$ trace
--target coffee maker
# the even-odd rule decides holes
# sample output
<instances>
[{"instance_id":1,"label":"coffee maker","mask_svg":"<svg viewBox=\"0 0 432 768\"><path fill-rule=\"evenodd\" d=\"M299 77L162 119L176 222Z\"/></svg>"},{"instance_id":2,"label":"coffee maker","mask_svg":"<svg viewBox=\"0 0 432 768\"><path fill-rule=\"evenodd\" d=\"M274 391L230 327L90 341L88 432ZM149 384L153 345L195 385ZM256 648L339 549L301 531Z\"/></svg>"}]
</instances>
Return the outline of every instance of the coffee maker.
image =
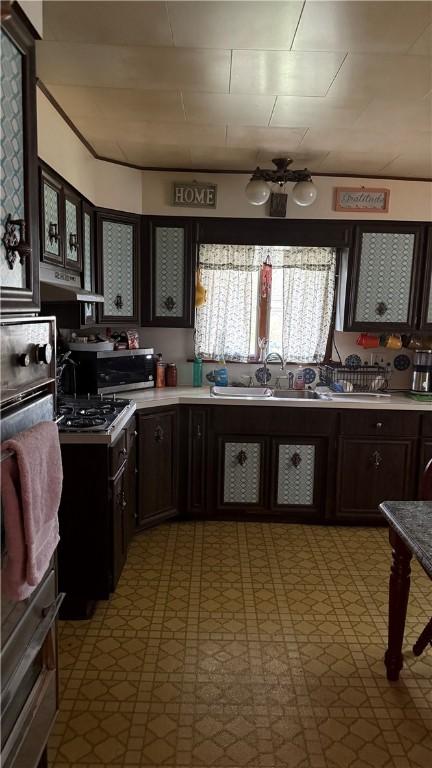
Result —
<instances>
[{"instance_id":1,"label":"coffee maker","mask_svg":"<svg viewBox=\"0 0 432 768\"><path fill-rule=\"evenodd\" d=\"M420 349L415 351L413 363L413 376L411 390L418 393L432 393L432 349Z\"/></svg>"}]
</instances>

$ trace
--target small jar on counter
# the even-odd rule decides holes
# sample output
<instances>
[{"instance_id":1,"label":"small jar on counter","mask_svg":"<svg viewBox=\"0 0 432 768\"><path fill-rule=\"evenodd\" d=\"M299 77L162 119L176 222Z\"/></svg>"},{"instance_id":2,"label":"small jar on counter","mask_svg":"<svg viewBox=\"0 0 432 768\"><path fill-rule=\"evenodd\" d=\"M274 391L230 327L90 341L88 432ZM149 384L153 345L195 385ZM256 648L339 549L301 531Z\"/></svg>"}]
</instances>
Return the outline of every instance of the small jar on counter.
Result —
<instances>
[{"instance_id":1,"label":"small jar on counter","mask_svg":"<svg viewBox=\"0 0 432 768\"><path fill-rule=\"evenodd\" d=\"M156 388L160 388L165 387L165 378L166 364L159 360L156 364L156 380L155 384Z\"/></svg>"},{"instance_id":2,"label":"small jar on counter","mask_svg":"<svg viewBox=\"0 0 432 768\"><path fill-rule=\"evenodd\" d=\"M166 387L177 387L177 367L175 363L168 363L166 369Z\"/></svg>"}]
</instances>

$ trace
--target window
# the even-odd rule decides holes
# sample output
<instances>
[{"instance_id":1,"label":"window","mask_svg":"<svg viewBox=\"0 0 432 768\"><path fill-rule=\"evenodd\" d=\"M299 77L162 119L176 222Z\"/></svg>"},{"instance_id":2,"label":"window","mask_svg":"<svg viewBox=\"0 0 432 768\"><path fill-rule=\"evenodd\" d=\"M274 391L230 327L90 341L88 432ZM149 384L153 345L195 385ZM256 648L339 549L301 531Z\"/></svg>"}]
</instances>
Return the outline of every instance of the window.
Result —
<instances>
[{"instance_id":1,"label":"window","mask_svg":"<svg viewBox=\"0 0 432 768\"><path fill-rule=\"evenodd\" d=\"M196 317L195 353L206 359L222 359L243 362L257 360L259 353L259 339L265 337L268 341L269 352L278 352L286 362L319 362L323 360L330 328L334 298L336 255L335 249L320 247L284 247L204 244L200 246L199 260L201 281L207 292L205 305L197 308Z\"/></svg>"}]
</instances>

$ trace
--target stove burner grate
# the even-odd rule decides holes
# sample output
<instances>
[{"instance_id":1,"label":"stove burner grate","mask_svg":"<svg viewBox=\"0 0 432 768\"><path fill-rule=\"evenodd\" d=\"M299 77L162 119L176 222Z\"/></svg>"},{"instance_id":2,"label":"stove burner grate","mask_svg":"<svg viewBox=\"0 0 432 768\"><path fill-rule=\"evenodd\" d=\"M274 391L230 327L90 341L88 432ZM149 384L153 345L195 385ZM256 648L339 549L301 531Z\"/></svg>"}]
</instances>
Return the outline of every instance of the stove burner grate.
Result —
<instances>
[{"instance_id":1,"label":"stove burner grate","mask_svg":"<svg viewBox=\"0 0 432 768\"><path fill-rule=\"evenodd\" d=\"M69 429L80 430L89 430L94 429L103 430L107 426L107 422L105 418L96 416L79 416L73 417L66 418L64 425L66 427Z\"/></svg>"}]
</instances>

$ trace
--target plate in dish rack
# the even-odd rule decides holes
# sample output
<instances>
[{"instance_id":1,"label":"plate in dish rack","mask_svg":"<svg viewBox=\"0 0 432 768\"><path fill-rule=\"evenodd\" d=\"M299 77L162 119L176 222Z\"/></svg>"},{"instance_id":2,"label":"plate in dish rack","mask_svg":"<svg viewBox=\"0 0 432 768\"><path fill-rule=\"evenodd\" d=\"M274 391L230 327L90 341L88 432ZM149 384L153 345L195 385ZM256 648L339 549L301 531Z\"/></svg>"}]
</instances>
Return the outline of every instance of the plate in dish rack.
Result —
<instances>
[{"instance_id":1,"label":"plate in dish rack","mask_svg":"<svg viewBox=\"0 0 432 768\"><path fill-rule=\"evenodd\" d=\"M307 385L311 384L315 381L316 377L316 373L314 369L309 367L307 367L303 369L303 375L304 383Z\"/></svg>"},{"instance_id":2,"label":"plate in dish rack","mask_svg":"<svg viewBox=\"0 0 432 768\"><path fill-rule=\"evenodd\" d=\"M260 384L265 386L271 379L271 374L270 370L263 367L259 367L255 372L255 377L259 384Z\"/></svg>"}]
</instances>

